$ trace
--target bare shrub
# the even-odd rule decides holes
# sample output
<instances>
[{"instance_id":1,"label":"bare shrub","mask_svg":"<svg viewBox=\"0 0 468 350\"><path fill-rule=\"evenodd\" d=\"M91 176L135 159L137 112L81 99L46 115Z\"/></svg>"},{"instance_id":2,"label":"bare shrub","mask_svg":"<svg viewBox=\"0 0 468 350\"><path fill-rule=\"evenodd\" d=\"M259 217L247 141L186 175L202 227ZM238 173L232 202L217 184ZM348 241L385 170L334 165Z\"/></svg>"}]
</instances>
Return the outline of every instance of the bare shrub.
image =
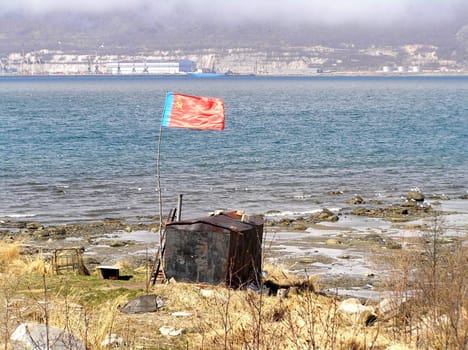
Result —
<instances>
[{"instance_id":1,"label":"bare shrub","mask_svg":"<svg viewBox=\"0 0 468 350\"><path fill-rule=\"evenodd\" d=\"M412 248L403 250L399 254L388 259L391 272L388 285L394 290L393 303L394 316L390 317L394 338L422 349L466 349L468 345L468 249L456 240L450 240L444 237L444 224L442 216L436 213L427 229L423 232Z\"/></svg>"}]
</instances>

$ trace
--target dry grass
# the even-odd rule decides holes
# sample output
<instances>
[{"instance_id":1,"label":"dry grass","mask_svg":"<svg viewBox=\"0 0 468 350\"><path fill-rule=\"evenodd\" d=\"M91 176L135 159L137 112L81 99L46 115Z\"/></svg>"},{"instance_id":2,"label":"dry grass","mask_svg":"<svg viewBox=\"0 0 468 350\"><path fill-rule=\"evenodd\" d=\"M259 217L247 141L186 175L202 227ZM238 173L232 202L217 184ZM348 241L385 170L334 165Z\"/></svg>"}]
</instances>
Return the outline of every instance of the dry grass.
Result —
<instances>
[{"instance_id":1,"label":"dry grass","mask_svg":"<svg viewBox=\"0 0 468 350\"><path fill-rule=\"evenodd\" d=\"M145 271L135 272L133 281L114 281L102 280L95 276L61 276L53 275L41 257L21 256L20 245L8 243L0 246L2 261L2 271L0 275L2 312L5 316L0 333L0 348L9 349L9 336L20 323L29 321L49 324L69 331L85 341L91 349L102 349L101 342L113 332L126 339L125 349L271 349L276 347L283 349L382 349L388 341L381 336L379 327L368 327L341 325L336 313L336 299L313 293L313 280L300 280L295 276L268 265L268 276L275 284L300 286L286 299L251 290L232 290L224 287L181 283L158 284L150 291L166 300L166 307L158 312L132 315L122 313L117 309L135 295L145 294ZM170 326L176 329L184 329L185 334L177 337L162 336L159 332L160 326ZM190 312L188 317L171 316L176 311ZM106 296L101 300L101 292Z\"/></svg>"},{"instance_id":2,"label":"dry grass","mask_svg":"<svg viewBox=\"0 0 468 350\"><path fill-rule=\"evenodd\" d=\"M317 293L314 279L301 279L271 265L264 266L269 280L278 288L292 286L286 299L269 294L267 290L234 290L219 286L172 282L167 284L158 284L148 291L165 299L166 306L157 312L138 314L123 314L118 308L136 296L146 294L147 270L143 268L128 272L134 276L131 281L116 281L102 280L95 274L89 276L53 275L42 256L28 257L21 254L20 243L0 242L0 309L4 317L0 324L0 349L9 349L9 336L19 323L29 321L47 323L67 330L84 340L90 349L102 349L101 342L112 333L126 339L122 349L287 349L324 349L349 350L392 349L465 349L468 330L466 290L467 252L452 246L441 247L430 239L433 235L424 238L429 242L417 251L399 251L392 261L395 285L400 306L393 317L379 318L373 325L367 326L344 319L338 311L338 298ZM159 329L162 325L184 330L184 334L175 337L161 335ZM172 316L174 312L188 312L185 317ZM130 266L123 262L120 267L127 270ZM423 291L415 296L414 289Z\"/></svg>"},{"instance_id":3,"label":"dry grass","mask_svg":"<svg viewBox=\"0 0 468 350\"><path fill-rule=\"evenodd\" d=\"M387 262L392 272L389 276L387 283L388 288L395 291L394 301L395 305L394 315L389 320L392 324L391 331L392 339L422 349L468 349L468 248L456 241L445 240L443 222L441 216L436 215L431 225L422 233L421 237L410 249L402 250L396 255L390 257Z\"/></svg>"},{"instance_id":4,"label":"dry grass","mask_svg":"<svg viewBox=\"0 0 468 350\"><path fill-rule=\"evenodd\" d=\"M5 240L1 240L3 241L0 241L0 267L1 271L5 270L12 263L19 260L20 258L21 248L19 242L10 242Z\"/></svg>"},{"instance_id":5,"label":"dry grass","mask_svg":"<svg viewBox=\"0 0 468 350\"><path fill-rule=\"evenodd\" d=\"M47 264L41 255L33 256L25 256L21 255L21 242L15 241L4 241L0 241L0 272L6 272L19 274L23 274L49 272L50 270L50 264Z\"/></svg>"}]
</instances>

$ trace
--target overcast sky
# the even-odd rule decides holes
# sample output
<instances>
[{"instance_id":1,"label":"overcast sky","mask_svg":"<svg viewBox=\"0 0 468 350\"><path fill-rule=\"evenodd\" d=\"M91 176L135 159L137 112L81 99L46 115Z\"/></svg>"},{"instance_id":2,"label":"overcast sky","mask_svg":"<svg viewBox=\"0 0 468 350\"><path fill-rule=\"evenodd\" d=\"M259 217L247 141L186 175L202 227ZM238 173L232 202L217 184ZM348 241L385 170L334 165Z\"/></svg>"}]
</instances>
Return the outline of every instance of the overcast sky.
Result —
<instances>
[{"instance_id":1,"label":"overcast sky","mask_svg":"<svg viewBox=\"0 0 468 350\"><path fill-rule=\"evenodd\" d=\"M435 22L440 23L452 20L468 10L468 0L1 0L0 13L11 12L19 12L31 14L42 14L57 10L72 11L76 13L103 13L113 10L132 10L150 15L155 18L173 13L181 13L199 18L204 20L215 17L230 21L250 19L249 20L307 21L311 23L332 24L351 22L367 23L372 25L393 23L397 21L408 21L427 24Z\"/></svg>"}]
</instances>

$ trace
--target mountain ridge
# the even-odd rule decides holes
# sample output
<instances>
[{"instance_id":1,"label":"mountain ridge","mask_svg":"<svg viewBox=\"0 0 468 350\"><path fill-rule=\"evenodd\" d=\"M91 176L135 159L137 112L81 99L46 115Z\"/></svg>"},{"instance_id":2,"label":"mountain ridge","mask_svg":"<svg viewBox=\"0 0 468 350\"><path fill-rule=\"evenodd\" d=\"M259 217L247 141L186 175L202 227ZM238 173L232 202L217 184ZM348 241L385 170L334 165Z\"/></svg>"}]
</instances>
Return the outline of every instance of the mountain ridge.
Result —
<instances>
[{"instance_id":1,"label":"mountain ridge","mask_svg":"<svg viewBox=\"0 0 468 350\"><path fill-rule=\"evenodd\" d=\"M467 21L460 19L449 24L437 22L430 26L419 27L410 23L400 23L390 27L372 27L368 24L352 23L329 26L303 22L289 23L275 23L271 21L256 21L222 22L218 20L202 21L198 18L187 17L182 20L174 16L159 18L138 14L133 11L124 13L116 11L108 14L75 14L64 12L47 13L41 16L24 15L11 13L0 15L0 54L15 51L25 50L29 51L43 48L64 50L72 52L87 51L103 46L103 51L112 50L113 52L132 53L149 51L157 49L198 48L222 48L245 47L257 48L291 46L304 46L323 45L335 47L344 43L354 45L359 48L375 45L379 46L413 44L430 44L449 49L457 46L457 34Z\"/></svg>"},{"instance_id":2,"label":"mountain ridge","mask_svg":"<svg viewBox=\"0 0 468 350\"><path fill-rule=\"evenodd\" d=\"M205 21L187 15L182 22L178 16L154 17L149 14L143 15L134 11L116 11L104 14L88 13L79 14L61 11L37 15L10 13L0 14L0 66L2 57L7 66L17 65L21 69L21 61L33 57L42 62L60 64L60 61L87 61L85 70L89 71L90 62L98 64L104 60L132 59L144 57L151 59L190 59L196 61L199 68L211 68L215 59L217 69L246 73L259 72L308 72L316 70L377 70L385 66L395 67L399 66L424 65L431 69L437 69L441 66L448 66L452 69L468 68L468 25L463 15L450 23L441 22L423 26L407 22L396 23L390 26L378 26L371 28L370 23L342 23L338 25L320 25L304 21L285 22L241 20L224 22L216 18ZM12 53L17 53L16 64L11 59ZM41 52L49 52L48 58Z\"/></svg>"}]
</instances>

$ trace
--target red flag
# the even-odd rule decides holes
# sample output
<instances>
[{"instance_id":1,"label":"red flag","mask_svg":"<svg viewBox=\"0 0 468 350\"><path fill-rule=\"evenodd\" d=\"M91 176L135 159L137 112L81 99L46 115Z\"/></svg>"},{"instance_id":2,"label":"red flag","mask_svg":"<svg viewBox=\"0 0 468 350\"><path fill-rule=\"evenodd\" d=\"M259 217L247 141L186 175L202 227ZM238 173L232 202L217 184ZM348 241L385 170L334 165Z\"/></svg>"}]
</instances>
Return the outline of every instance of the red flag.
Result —
<instances>
[{"instance_id":1,"label":"red flag","mask_svg":"<svg viewBox=\"0 0 468 350\"><path fill-rule=\"evenodd\" d=\"M222 99L220 98L193 96L168 92L166 97L162 121L162 126L181 128L187 128L203 130L224 130L224 104Z\"/></svg>"}]
</instances>

